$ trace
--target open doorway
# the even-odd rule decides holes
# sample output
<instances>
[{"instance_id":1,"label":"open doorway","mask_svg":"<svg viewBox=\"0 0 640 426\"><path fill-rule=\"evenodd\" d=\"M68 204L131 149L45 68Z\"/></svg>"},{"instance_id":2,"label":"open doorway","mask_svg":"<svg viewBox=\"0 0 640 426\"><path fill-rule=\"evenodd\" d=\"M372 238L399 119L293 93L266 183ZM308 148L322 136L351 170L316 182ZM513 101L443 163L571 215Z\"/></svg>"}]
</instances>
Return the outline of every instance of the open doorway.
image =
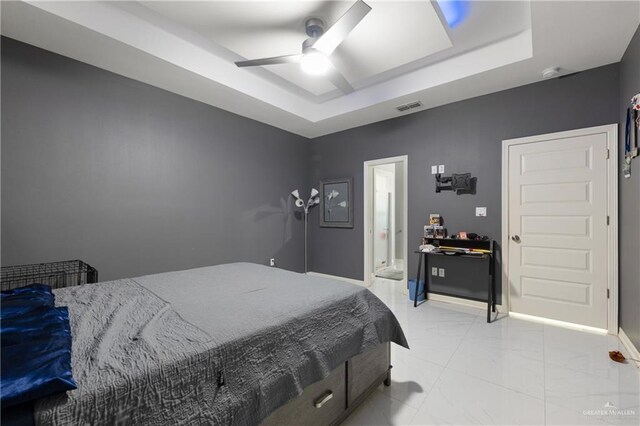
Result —
<instances>
[{"instance_id":1,"label":"open doorway","mask_svg":"<svg viewBox=\"0 0 640 426\"><path fill-rule=\"evenodd\" d=\"M365 275L365 284L370 285L375 277L394 280L406 284L406 253L407 201L406 197L407 189L407 157L403 156L365 162Z\"/></svg>"}]
</instances>

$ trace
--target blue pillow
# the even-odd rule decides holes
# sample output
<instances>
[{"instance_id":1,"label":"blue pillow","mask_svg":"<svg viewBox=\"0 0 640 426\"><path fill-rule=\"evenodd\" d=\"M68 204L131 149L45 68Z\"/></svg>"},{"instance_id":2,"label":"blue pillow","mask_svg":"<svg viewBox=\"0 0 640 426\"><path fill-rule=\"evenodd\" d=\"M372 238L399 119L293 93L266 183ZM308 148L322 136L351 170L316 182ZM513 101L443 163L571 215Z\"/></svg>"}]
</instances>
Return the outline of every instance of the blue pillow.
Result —
<instances>
[{"instance_id":1,"label":"blue pillow","mask_svg":"<svg viewBox=\"0 0 640 426\"><path fill-rule=\"evenodd\" d=\"M4 319L22 314L25 310L29 310L35 307L46 306L54 307L54 296L49 285L35 284L27 287L17 288L0 292L0 304L1 302L0 319Z\"/></svg>"},{"instance_id":2,"label":"blue pillow","mask_svg":"<svg viewBox=\"0 0 640 426\"><path fill-rule=\"evenodd\" d=\"M55 307L50 287L37 285L3 292L1 296L2 307L0 332L1 338L1 381L0 386L2 408L8 407L68 390L76 389L77 385L73 379L71 367L71 334L67 307Z\"/></svg>"}]
</instances>

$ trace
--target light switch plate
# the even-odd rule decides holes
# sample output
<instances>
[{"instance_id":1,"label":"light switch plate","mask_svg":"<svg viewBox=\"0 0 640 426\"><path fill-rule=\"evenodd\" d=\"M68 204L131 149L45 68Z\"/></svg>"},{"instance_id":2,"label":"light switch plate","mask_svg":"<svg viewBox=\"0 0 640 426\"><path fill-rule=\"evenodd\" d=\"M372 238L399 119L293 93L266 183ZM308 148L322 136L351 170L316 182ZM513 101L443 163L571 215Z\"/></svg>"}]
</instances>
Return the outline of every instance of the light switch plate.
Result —
<instances>
[{"instance_id":1,"label":"light switch plate","mask_svg":"<svg viewBox=\"0 0 640 426\"><path fill-rule=\"evenodd\" d=\"M476 210L475 215L479 217L486 217L487 215L487 208L485 207L476 207Z\"/></svg>"},{"instance_id":2,"label":"light switch plate","mask_svg":"<svg viewBox=\"0 0 640 426\"><path fill-rule=\"evenodd\" d=\"M437 174L438 172L438 166L436 165L432 165L431 168L431 174Z\"/></svg>"},{"instance_id":3,"label":"light switch plate","mask_svg":"<svg viewBox=\"0 0 640 426\"><path fill-rule=\"evenodd\" d=\"M443 174L445 171L445 166L443 165L439 165L438 168L438 172L439 174Z\"/></svg>"},{"instance_id":4,"label":"light switch plate","mask_svg":"<svg viewBox=\"0 0 640 426\"><path fill-rule=\"evenodd\" d=\"M439 277L445 277L445 269L443 268L438 268L438 273Z\"/></svg>"},{"instance_id":5,"label":"light switch plate","mask_svg":"<svg viewBox=\"0 0 640 426\"><path fill-rule=\"evenodd\" d=\"M431 272L432 276L438 276L438 268L436 267L432 267L431 270L432 270Z\"/></svg>"}]
</instances>

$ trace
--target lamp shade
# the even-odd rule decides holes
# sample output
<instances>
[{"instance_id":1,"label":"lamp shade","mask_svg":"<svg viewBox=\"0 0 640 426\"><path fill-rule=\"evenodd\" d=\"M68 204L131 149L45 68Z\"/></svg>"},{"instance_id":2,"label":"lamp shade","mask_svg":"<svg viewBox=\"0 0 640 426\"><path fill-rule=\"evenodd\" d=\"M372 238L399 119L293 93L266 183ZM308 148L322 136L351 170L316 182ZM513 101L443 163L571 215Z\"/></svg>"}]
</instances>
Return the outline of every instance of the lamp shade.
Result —
<instances>
[{"instance_id":1,"label":"lamp shade","mask_svg":"<svg viewBox=\"0 0 640 426\"><path fill-rule=\"evenodd\" d=\"M313 188L312 187L311 194L310 198L313 198L320 193L319 192L317 189Z\"/></svg>"},{"instance_id":2,"label":"lamp shade","mask_svg":"<svg viewBox=\"0 0 640 426\"><path fill-rule=\"evenodd\" d=\"M295 198L300 199L300 197L298 189L296 189L290 193L292 194Z\"/></svg>"}]
</instances>

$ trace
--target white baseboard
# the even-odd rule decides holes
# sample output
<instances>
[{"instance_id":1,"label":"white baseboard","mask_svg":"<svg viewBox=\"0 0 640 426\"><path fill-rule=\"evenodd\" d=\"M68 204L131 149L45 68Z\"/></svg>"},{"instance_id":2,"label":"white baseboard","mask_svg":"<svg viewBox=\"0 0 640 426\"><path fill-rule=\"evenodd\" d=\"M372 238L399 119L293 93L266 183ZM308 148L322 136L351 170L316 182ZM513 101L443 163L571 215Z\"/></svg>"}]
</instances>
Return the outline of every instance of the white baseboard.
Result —
<instances>
[{"instance_id":1,"label":"white baseboard","mask_svg":"<svg viewBox=\"0 0 640 426\"><path fill-rule=\"evenodd\" d=\"M307 272L307 275L315 276L325 278L343 281L353 284L361 286L366 287L365 282L362 280L357 280L343 277L326 274L314 272Z\"/></svg>"},{"instance_id":2,"label":"white baseboard","mask_svg":"<svg viewBox=\"0 0 640 426\"><path fill-rule=\"evenodd\" d=\"M622 328L619 328L619 332L618 336L622 343L629 353L629 357L634 358L637 360L640 360L640 352L631 341ZM640 361L629 361L635 364L640 369Z\"/></svg>"},{"instance_id":3,"label":"white baseboard","mask_svg":"<svg viewBox=\"0 0 640 426\"><path fill-rule=\"evenodd\" d=\"M568 322L552 319L525 314L513 312L509 312L509 316L515 318L538 323L564 328L595 334L604 335L608 334L608 330Z\"/></svg>"},{"instance_id":4,"label":"white baseboard","mask_svg":"<svg viewBox=\"0 0 640 426\"><path fill-rule=\"evenodd\" d=\"M432 293L428 293L428 298L429 300L460 305L474 308L484 310L486 311L487 307L487 303L479 301L472 300L451 296L436 294ZM496 310L500 310L502 306L496 303Z\"/></svg>"}]
</instances>

